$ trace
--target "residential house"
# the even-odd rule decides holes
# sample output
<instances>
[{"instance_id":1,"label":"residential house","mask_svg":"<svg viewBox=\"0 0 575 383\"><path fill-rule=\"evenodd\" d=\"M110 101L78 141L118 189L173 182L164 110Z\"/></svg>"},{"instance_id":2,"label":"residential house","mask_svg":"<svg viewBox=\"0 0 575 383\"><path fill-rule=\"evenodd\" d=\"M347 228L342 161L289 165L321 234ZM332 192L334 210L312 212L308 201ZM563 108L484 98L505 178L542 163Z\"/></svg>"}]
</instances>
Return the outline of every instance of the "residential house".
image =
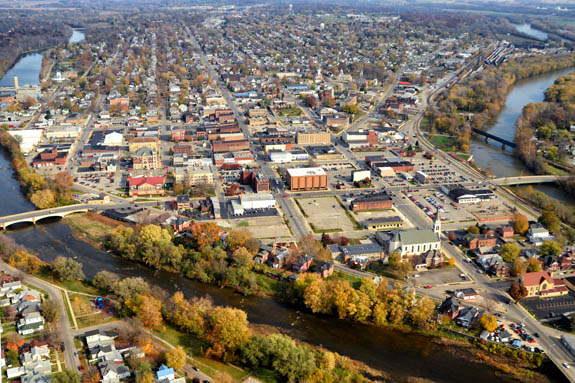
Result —
<instances>
[{"instance_id":1,"label":"residential house","mask_svg":"<svg viewBox=\"0 0 575 383\"><path fill-rule=\"evenodd\" d=\"M457 318L462 307L461 303L456 297L450 296L445 299L437 309L440 314L447 316L451 319Z\"/></svg>"},{"instance_id":2,"label":"residential house","mask_svg":"<svg viewBox=\"0 0 575 383\"><path fill-rule=\"evenodd\" d=\"M21 319L17 323L17 331L22 335L29 335L44 329L44 319L38 310L33 312L30 312L23 314Z\"/></svg>"},{"instance_id":3,"label":"residential house","mask_svg":"<svg viewBox=\"0 0 575 383\"><path fill-rule=\"evenodd\" d=\"M499 227L497 230L499 235L503 238L509 238L514 236L514 228L511 226L502 226L504 227Z\"/></svg>"},{"instance_id":4,"label":"residential house","mask_svg":"<svg viewBox=\"0 0 575 383\"><path fill-rule=\"evenodd\" d=\"M130 371L123 361L109 361L104 362L100 362L98 366L100 370L101 376L101 383L118 383L122 379L128 378L131 374Z\"/></svg>"},{"instance_id":5,"label":"residential house","mask_svg":"<svg viewBox=\"0 0 575 383\"><path fill-rule=\"evenodd\" d=\"M479 308L472 306L470 307L463 307L457 316L456 321L457 324L465 328L470 328L474 322L478 319L479 313Z\"/></svg>"},{"instance_id":6,"label":"residential house","mask_svg":"<svg viewBox=\"0 0 575 383\"><path fill-rule=\"evenodd\" d=\"M312 264L314 260L312 256L306 255L302 255L298 260L293 266L293 271L297 273L304 273L308 271Z\"/></svg>"},{"instance_id":7,"label":"residential house","mask_svg":"<svg viewBox=\"0 0 575 383\"><path fill-rule=\"evenodd\" d=\"M458 289L454 291L453 295L459 299L464 301L473 300L477 299L479 296L479 294L475 289L471 288L465 288L461 289Z\"/></svg>"},{"instance_id":8,"label":"residential house","mask_svg":"<svg viewBox=\"0 0 575 383\"><path fill-rule=\"evenodd\" d=\"M553 239L553 237L545 227L539 224L534 224L529 227L528 236L529 242L536 246L540 246L543 242L543 241Z\"/></svg>"},{"instance_id":9,"label":"residential house","mask_svg":"<svg viewBox=\"0 0 575 383\"><path fill-rule=\"evenodd\" d=\"M473 250L481 248L482 249L491 249L495 247L497 243L497 236L483 234L477 235L469 234L465 236L466 245L469 249Z\"/></svg>"}]
</instances>

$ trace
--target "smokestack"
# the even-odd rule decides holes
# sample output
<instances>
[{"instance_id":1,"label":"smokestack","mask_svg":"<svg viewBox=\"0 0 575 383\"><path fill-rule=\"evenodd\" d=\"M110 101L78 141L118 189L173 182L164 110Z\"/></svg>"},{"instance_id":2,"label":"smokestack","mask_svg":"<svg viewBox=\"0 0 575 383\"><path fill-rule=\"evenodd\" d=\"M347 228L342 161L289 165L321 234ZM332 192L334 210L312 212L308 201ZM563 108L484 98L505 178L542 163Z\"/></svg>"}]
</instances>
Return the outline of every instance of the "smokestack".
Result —
<instances>
[{"instance_id":1,"label":"smokestack","mask_svg":"<svg viewBox=\"0 0 575 383\"><path fill-rule=\"evenodd\" d=\"M15 90L18 90L18 77L16 76L14 76L14 86Z\"/></svg>"}]
</instances>

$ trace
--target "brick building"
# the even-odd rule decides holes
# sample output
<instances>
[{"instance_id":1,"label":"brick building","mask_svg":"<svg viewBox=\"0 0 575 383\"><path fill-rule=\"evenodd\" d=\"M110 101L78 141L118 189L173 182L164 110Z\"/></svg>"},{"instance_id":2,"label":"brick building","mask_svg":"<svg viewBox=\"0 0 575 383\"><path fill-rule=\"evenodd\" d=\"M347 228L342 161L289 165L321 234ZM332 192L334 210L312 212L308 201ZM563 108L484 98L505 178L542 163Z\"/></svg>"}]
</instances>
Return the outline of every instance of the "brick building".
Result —
<instances>
[{"instance_id":1,"label":"brick building","mask_svg":"<svg viewBox=\"0 0 575 383\"><path fill-rule=\"evenodd\" d=\"M359 197L354 200L351 205L353 211L361 211L383 209L390 209L394 206L391 198L385 191L383 192L370 194L365 196Z\"/></svg>"},{"instance_id":2,"label":"brick building","mask_svg":"<svg viewBox=\"0 0 575 383\"><path fill-rule=\"evenodd\" d=\"M328 174L321 168L292 168L286 170L286 181L291 191L310 190L326 190L328 186Z\"/></svg>"},{"instance_id":3,"label":"brick building","mask_svg":"<svg viewBox=\"0 0 575 383\"><path fill-rule=\"evenodd\" d=\"M212 144L212 148L214 153L220 153L236 151L241 151L250 149L249 141L245 140L237 140L235 141L225 141L227 142L216 141Z\"/></svg>"},{"instance_id":4,"label":"brick building","mask_svg":"<svg viewBox=\"0 0 575 383\"><path fill-rule=\"evenodd\" d=\"M325 145L331 143L331 134L327 132L312 132L308 133L297 133L297 145Z\"/></svg>"},{"instance_id":5,"label":"brick building","mask_svg":"<svg viewBox=\"0 0 575 383\"><path fill-rule=\"evenodd\" d=\"M248 185L257 193L265 192L269 192L270 188L269 181L260 173L249 171L242 170L240 177L240 184L244 185Z\"/></svg>"}]
</instances>

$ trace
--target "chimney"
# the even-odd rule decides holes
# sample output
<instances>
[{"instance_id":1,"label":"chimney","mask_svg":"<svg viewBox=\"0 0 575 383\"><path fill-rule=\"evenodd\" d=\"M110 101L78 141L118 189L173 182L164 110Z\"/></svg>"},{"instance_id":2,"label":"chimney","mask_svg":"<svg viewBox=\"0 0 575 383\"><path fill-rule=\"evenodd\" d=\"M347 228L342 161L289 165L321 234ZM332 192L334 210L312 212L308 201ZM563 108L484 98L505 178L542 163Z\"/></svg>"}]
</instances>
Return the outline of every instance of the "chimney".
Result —
<instances>
[{"instance_id":1,"label":"chimney","mask_svg":"<svg viewBox=\"0 0 575 383\"><path fill-rule=\"evenodd\" d=\"M18 77L16 76L14 76L14 86L15 90L18 90Z\"/></svg>"}]
</instances>

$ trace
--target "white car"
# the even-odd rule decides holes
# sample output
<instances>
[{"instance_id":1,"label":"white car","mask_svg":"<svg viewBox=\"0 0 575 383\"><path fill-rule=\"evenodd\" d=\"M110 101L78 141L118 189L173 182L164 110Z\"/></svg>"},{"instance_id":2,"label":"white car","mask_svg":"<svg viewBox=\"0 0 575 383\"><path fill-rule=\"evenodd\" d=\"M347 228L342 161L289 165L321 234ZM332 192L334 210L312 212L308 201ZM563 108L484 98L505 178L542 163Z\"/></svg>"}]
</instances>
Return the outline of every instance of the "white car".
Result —
<instances>
[{"instance_id":1,"label":"white car","mask_svg":"<svg viewBox=\"0 0 575 383\"><path fill-rule=\"evenodd\" d=\"M564 368L565 367L567 369L571 368L570 367L570 366L567 362L563 362L562 364Z\"/></svg>"}]
</instances>

